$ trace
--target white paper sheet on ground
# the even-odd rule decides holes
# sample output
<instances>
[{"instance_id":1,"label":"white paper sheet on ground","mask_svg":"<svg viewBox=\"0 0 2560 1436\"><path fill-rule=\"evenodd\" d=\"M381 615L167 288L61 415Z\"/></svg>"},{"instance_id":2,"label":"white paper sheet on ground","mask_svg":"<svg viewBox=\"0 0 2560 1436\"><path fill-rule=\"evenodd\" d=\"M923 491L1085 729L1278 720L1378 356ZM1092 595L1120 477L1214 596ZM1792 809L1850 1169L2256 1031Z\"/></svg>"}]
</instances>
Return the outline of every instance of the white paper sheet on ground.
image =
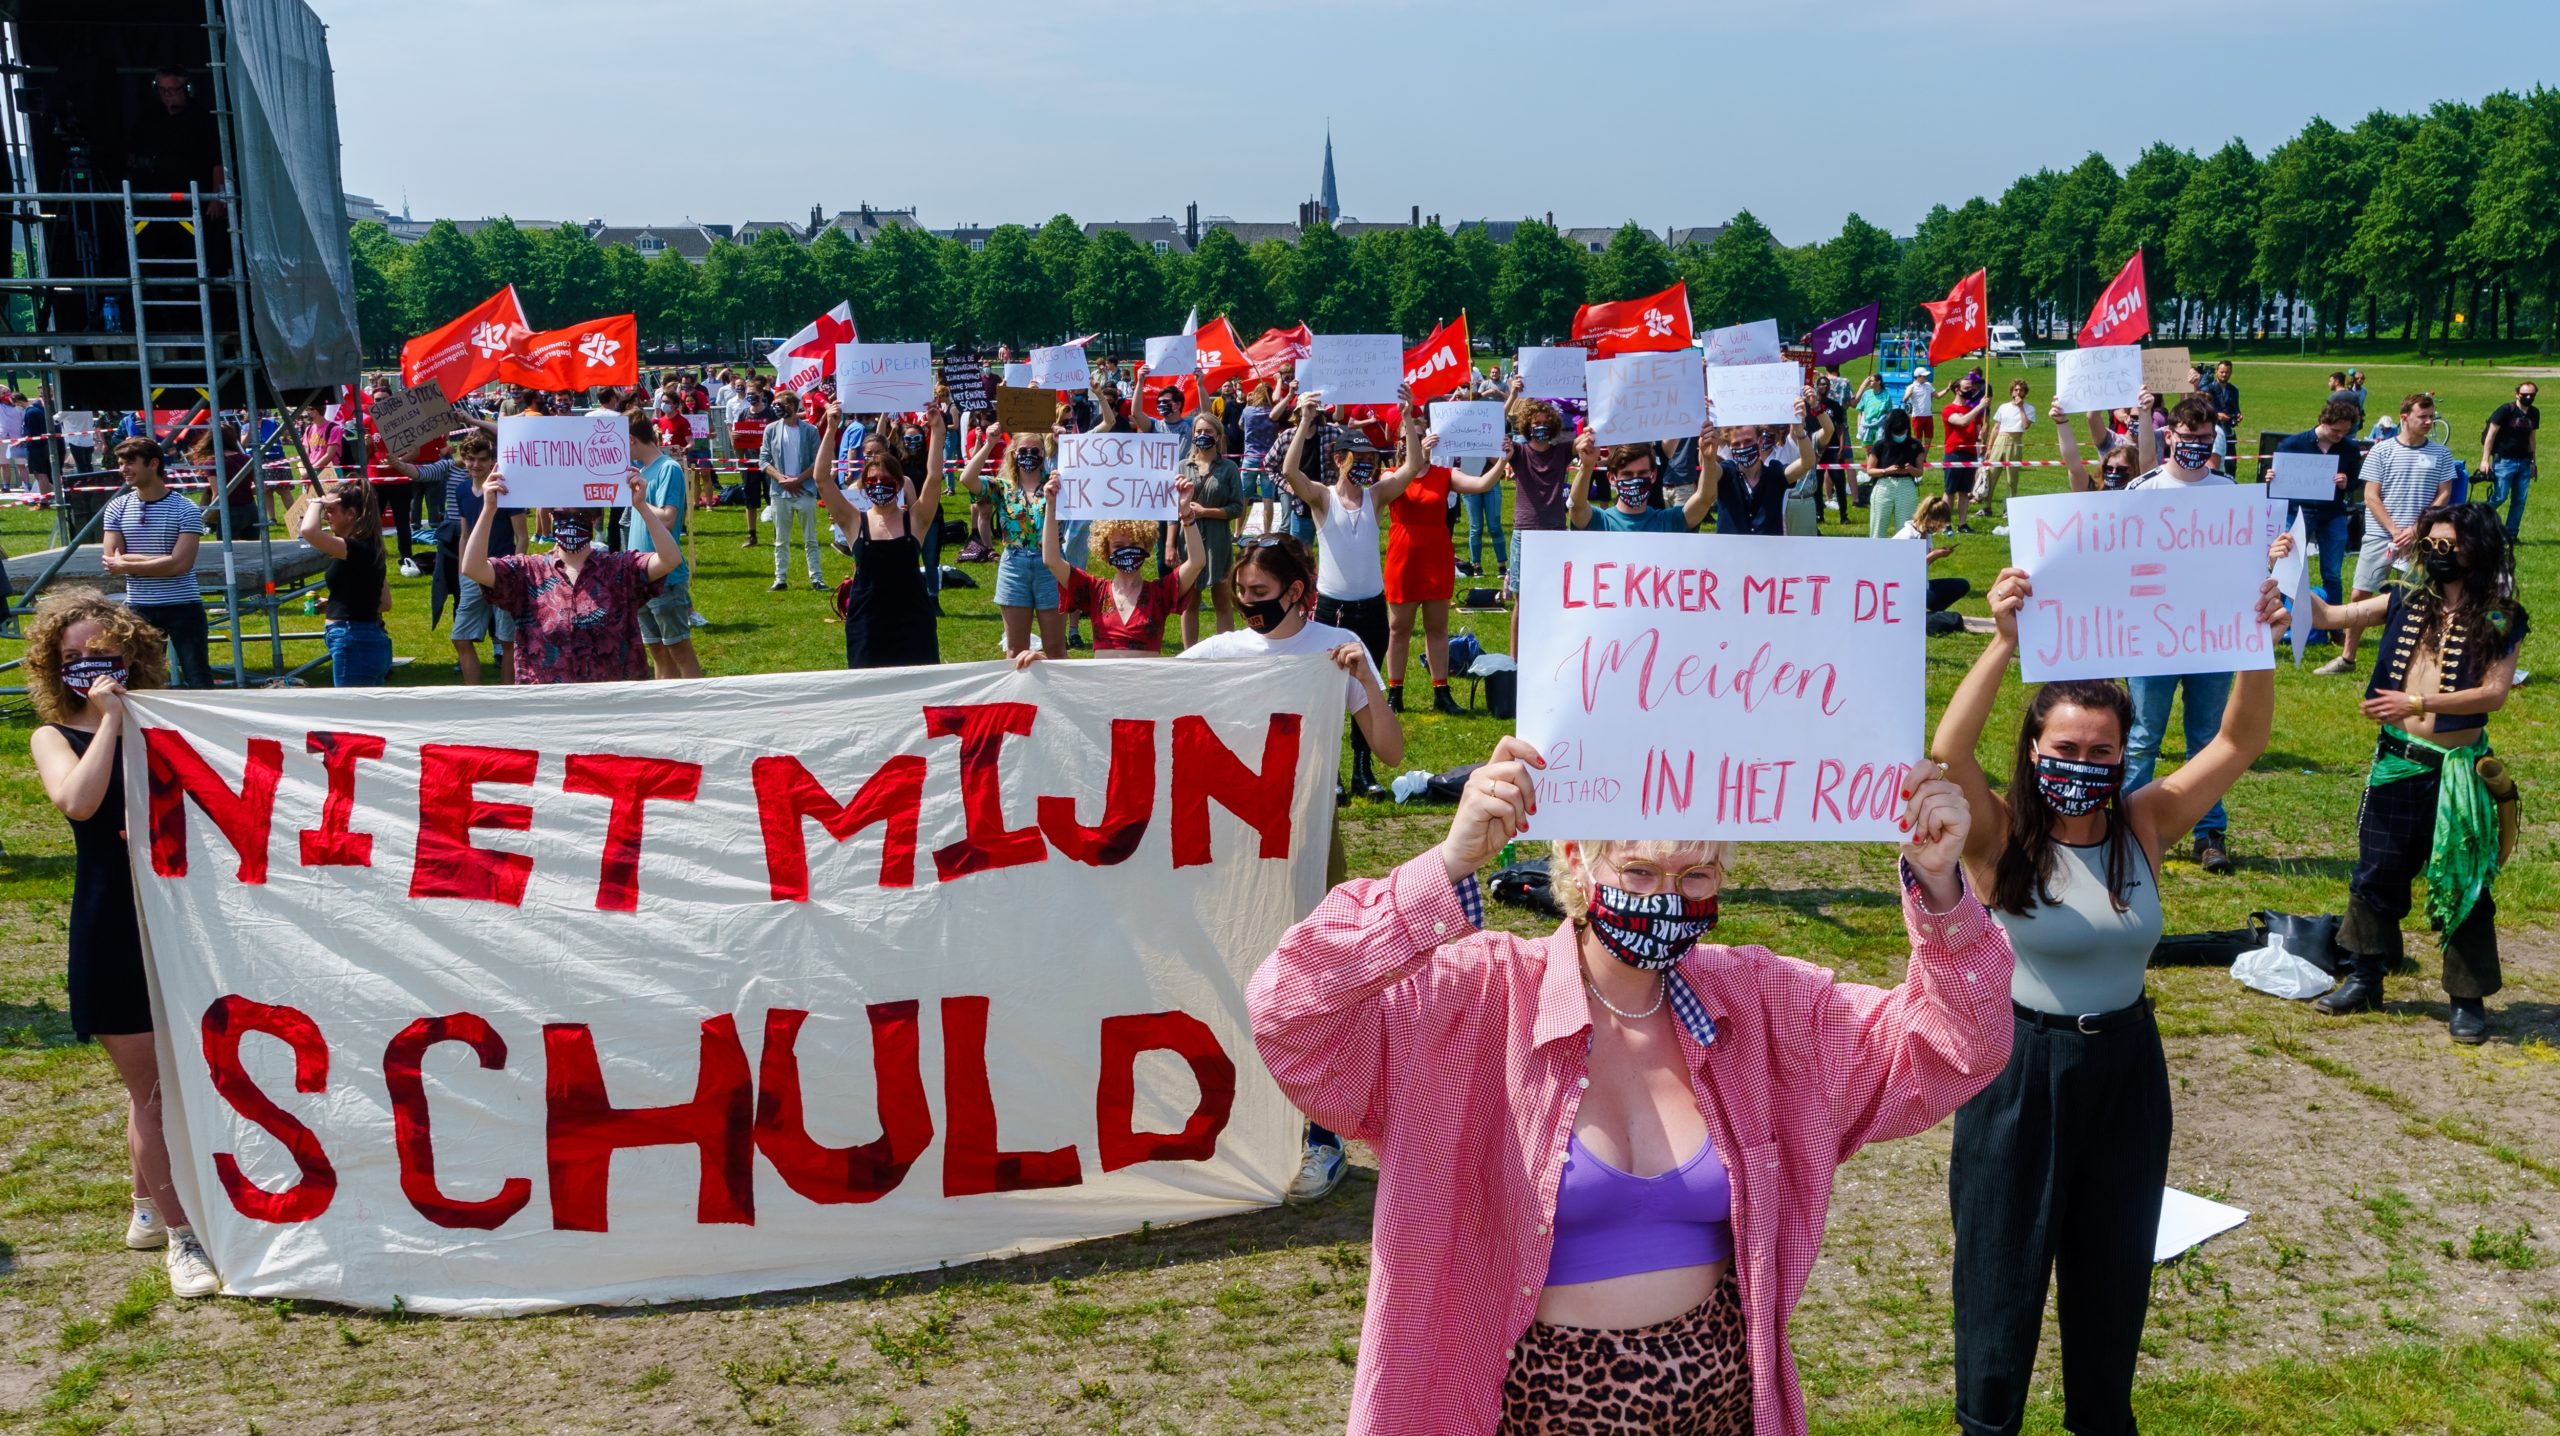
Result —
<instances>
[{"instance_id":1,"label":"white paper sheet on ground","mask_svg":"<svg viewBox=\"0 0 2560 1436\"><path fill-rule=\"evenodd\" d=\"M2286 557L2273 564L2272 575L2290 607L2290 624L2288 635L2296 668L2300 667L2303 652L2312 631L2312 619L2307 590L2309 569L2304 517L2298 513L2293 516L2290 532L2291 548Z\"/></svg>"},{"instance_id":2,"label":"white paper sheet on ground","mask_svg":"<svg viewBox=\"0 0 2560 1436\"><path fill-rule=\"evenodd\" d=\"M2155 1242L2154 1262L2164 1262L2246 1221L2250 1212L2170 1187L2166 1187Z\"/></svg>"}]
</instances>

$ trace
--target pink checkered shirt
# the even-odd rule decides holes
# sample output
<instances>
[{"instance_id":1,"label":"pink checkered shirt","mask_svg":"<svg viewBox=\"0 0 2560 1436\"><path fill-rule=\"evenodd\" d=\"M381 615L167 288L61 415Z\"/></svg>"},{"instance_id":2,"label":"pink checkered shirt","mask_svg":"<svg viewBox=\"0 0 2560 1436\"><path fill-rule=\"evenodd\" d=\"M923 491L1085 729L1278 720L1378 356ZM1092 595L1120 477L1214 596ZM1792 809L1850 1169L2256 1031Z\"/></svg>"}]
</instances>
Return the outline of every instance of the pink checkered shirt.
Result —
<instances>
[{"instance_id":1,"label":"pink checkered shirt","mask_svg":"<svg viewBox=\"0 0 2560 1436\"><path fill-rule=\"evenodd\" d=\"M1589 1015L1572 926L1540 940L1476 929L1434 851L1379 879L1345 882L1288 933L1251 982L1248 997L1257 1048L1285 1092L1315 1121L1373 1144L1381 1162L1370 1289L1348 1430L1402 1435L1494 1432L1510 1349L1533 1322L1548 1267L1558 1184L1586 1076ZM1906 882L1903 909L1914 953L1904 983L1890 990L1836 982L1829 971L1755 947L1698 946L1678 967L1716 1024L1712 1048L1678 1029L1699 1110L1731 1178L1733 1235L1754 1385L1755 1428L1766 1436L1802 1434L1807 1421L1788 1340L1788 1322L1818 1256L1835 1169L1865 1143L1925 1131L1985 1087L2007 1061L2012 1030L2009 941L1969 891L1948 913L1931 914Z\"/></svg>"}]
</instances>

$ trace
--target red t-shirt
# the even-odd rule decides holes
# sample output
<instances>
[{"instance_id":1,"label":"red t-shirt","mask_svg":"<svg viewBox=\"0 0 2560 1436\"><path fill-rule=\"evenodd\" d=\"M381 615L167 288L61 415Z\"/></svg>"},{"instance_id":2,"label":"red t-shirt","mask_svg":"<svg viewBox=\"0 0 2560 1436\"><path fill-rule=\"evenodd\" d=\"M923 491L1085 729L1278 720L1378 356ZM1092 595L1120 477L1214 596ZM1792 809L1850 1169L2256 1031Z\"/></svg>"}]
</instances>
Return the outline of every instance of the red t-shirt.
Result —
<instances>
[{"instance_id":1,"label":"red t-shirt","mask_svg":"<svg viewBox=\"0 0 2560 1436\"><path fill-rule=\"evenodd\" d=\"M1178 576L1170 573L1142 582L1133 611L1123 615L1112 595L1110 582L1080 569L1070 571L1066 607L1093 619L1095 651L1112 650L1162 653L1164 623L1179 610L1183 592Z\"/></svg>"},{"instance_id":2,"label":"red t-shirt","mask_svg":"<svg viewBox=\"0 0 2560 1436\"><path fill-rule=\"evenodd\" d=\"M1981 431L1988 411L1988 403L1978 403L1974 406L1975 418L1968 424L1957 424L1953 416L1965 406L1960 403L1945 410L1941 416L1945 424L1945 455L1949 460L1970 459L1978 457Z\"/></svg>"}]
</instances>

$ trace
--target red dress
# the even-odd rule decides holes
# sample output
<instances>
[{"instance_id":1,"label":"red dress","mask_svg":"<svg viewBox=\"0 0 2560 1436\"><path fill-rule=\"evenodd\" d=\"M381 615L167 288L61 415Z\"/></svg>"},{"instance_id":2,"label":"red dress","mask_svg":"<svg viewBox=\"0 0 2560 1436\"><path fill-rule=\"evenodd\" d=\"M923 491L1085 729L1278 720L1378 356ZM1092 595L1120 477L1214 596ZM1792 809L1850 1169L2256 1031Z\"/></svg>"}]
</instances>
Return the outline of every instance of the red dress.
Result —
<instances>
[{"instance_id":1,"label":"red dress","mask_svg":"<svg viewBox=\"0 0 2560 1436\"><path fill-rule=\"evenodd\" d=\"M1392 604L1446 601L1453 597L1455 570L1454 542L1445 511L1451 491L1451 469L1434 465L1415 478L1390 505L1391 526L1384 558L1385 597Z\"/></svg>"},{"instance_id":2,"label":"red dress","mask_svg":"<svg viewBox=\"0 0 2560 1436\"><path fill-rule=\"evenodd\" d=\"M1094 623L1094 647L1097 652L1114 650L1161 654L1166 618L1178 613L1184 593L1178 575L1168 573L1142 583L1132 612L1122 614L1112 596L1110 582L1078 569L1070 571L1065 607L1089 617Z\"/></svg>"}]
</instances>

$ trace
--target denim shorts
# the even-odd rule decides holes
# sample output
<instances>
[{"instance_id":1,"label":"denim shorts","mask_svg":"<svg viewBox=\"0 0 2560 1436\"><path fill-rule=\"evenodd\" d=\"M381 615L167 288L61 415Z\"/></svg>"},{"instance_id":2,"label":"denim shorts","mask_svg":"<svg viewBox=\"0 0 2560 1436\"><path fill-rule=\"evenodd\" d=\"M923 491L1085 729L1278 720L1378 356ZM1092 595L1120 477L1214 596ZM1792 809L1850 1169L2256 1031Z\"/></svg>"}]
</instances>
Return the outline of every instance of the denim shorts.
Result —
<instances>
[{"instance_id":1,"label":"denim shorts","mask_svg":"<svg viewBox=\"0 0 2560 1436\"><path fill-rule=\"evenodd\" d=\"M1053 610L1059 608L1060 598L1057 580L1038 552L1026 548L1010 547L1005 549L999 562L994 592L996 606Z\"/></svg>"},{"instance_id":2,"label":"denim shorts","mask_svg":"<svg viewBox=\"0 0 2560 1436\"><path fill-rule=\"evenodd\" d=\"M457 596L457 604L449 636L454 643L475 643L494 634L496 644L503 647L512 643L515 629L514 614L491 604L484 588L468 578L461 578Z\"/></svg>"},{"instance_id":3,"label":"denim shorts","mask_svg":"<svg viewBox=\"0 0 2560 1436\"><path fill-rule=\"evenodd\" d=\"M691 640L690 617L692 610L688 582L671 582L663 585L660 594L642 605L638 615L641 640L644 645L673 645Z\"/></svg>"}]
</instances>

